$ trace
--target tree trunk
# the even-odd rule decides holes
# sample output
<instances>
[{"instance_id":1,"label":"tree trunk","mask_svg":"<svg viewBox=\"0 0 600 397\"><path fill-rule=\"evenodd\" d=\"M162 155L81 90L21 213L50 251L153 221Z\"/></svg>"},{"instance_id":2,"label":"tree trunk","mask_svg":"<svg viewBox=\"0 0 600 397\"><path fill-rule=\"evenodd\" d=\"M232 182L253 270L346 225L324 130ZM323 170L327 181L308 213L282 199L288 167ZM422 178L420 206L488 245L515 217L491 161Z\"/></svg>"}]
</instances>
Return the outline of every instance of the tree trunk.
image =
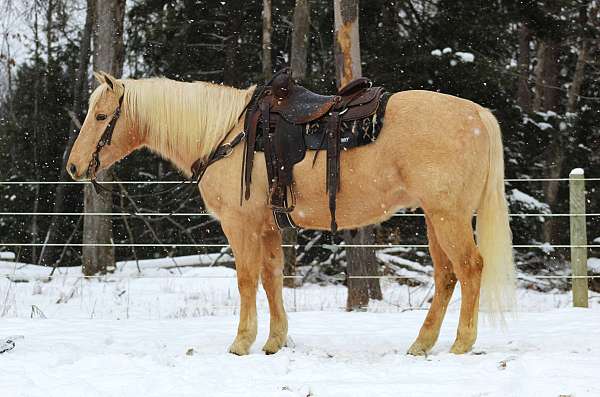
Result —
<instances>
[{"instance_id":1,"label":"tree trunk","mask_svg":"<svg viewBox=\"0 0 600 397\"><path fill-rule=\"evenodd\" d=\"M12 120L14 117L13 107L12 105L13 101L12 86L12 68L14 60L11 55L11 49L10 45L11 41L8 38L8 32L5 33L6 41L5 39L6 45L6 61L7 83L7 89L6 102L8 111L8 115Z\"/></svg>"},{"instance_id":2,"label":"tree trunk","mask_svg":"<svg viewBox=\"0 0 600 397\"><path fill-rule=\"evenodd\" d=\"M358 22L358 0L334 0L334 23L335 27L334 48L337 81L338 89L352 80L361 76L361 67ZM353 277L377 276L375 252L372 248L357 247L346 250L348 284L347 310L353 310L367 307L370 297L381 300L381 292L378 279L354 278ZM348 231L344 233L344 240L350 244L363 244L367 241L373 241L372 226L354 231Z\"/></svg>"},{"instance_id":3,"label":"tree trunk","mask_svg":"<svg viewBox=\"0 0 600 397\"><path fill-rule=\"evenodd\" d=\"M543 41L539 40L537 49L536 53L536 57L537 61L534 73L535 77L535 90L533 102L533 111L537 112L541 110L542 106L543 90L544 56L545 50L545 44Z\"/></svg>"},{"instance_id":4,"label":"tree trunk","mask_svg":"<svg viewBox=\"0 0 600 397\"><path fill-rule=\"evenodd\" d=\"M90 54L90 49L92 29L94 17L95 0L87 0L87 5L86 18L81 40L78 62L79 64L73 87L73 104L72 111L79 119L84 109L83 101L88 89L88 80L87 76ZM69 177L66 171L67 161L73 144L77 136L78 132L80 126L76 125L74 121L71 121L69 129L68 141L63 153L59 179L61 181L67 181ZM54 243L56 239L56 234L60 224L63 224L59 216L53 214L45 239L45 244ZM59 213L63 212L66 189L66 185L62 184L57 184L55 195L54 213ZM55 262L57 251L52 247L44 246L40 254L40 263L47 264Z\"/></svg>"},{"instance_id":5,"label":"tree trunk","mask_svg":"<svg viewBox=\"0 0 600 397\"><path fill-rule=\"evenodd\" d=\"M263 0L263 16L262 20L263 24L262 45L262 65L263 74L265 81L271 80L272 72L272 58L271 54L272 46L272 38L271 40L272 32L272 4L271 0Z\"/></svg>"},{"instance_id":6,"label":"tree trunk","mask_svg":"<svg viewBox=\"0 0 600 397\"><path fill-rule=\"evenodd\" d=\"M227 32L227 37L225 41L225 61L223 77L223 83L227 85L235 86L240 82L239 63L240 47L238 43L242 21L242 17L243 11L239 3L231 3L230 1L231 7L229 17Z\"/></svg>"},{"instance_id":7,"label":"tree trunk","mask_svg":"<svg viewBox=\"0 0 600 397\"><path fill-rule=\"evenodd\" d=\"M38 153L38 147L41 147L40 142L40 136L39 127L40 123L39 110L39 100L40 92L39 81L42 79L39 73L41 65L40 54L40 46L37 2L34 2L34 11L34 62L36 73L36 78L33 85L34 94L34 98L33 121L34 119L32 148L33 150L33 162L34 176L36 181L40 181L41 177ZM34 196L32 212L33 212L31 227L31 243L34 244L38 243L39 226L37 213L39 208L39 202L40 184L34 185ZM32 263L37 263L37 246L31 246L31 259Z\"/></svg>"},{"instance_id":8,"label":"tree trunk","mask_svg":"<svg viewBox=\"0 0 600 397\"><path fill-rule=\"evenodd\" d=\"M518 80L518 86L517 101L522 110L530 113L532 104L531 101L531 95L528 83L529 77L530 54L530 50L529 48L531 36L528 26L524 23L522 23L519 29L519 43L518 66L519 79Z\"/></svg>"},{"instance_id":9,"label":"tree trunk","mask_svg":"<svg viewBox=\"0 0 600 397\"><path fill-rule=\"evenodd\" d=\"M573 75L573 80L569 89L569 93L567 105L567 112L572 113L577 113L577 104L585 76L584 74L590 48L590 39L589 34L584 28L583 30L581 40L581 44L579 48L579 53L577 56L577 62L575 65L575 72ZM579 24L583 27L587 26L589 20L587 7L582 7L579 11ZM596 22L598 14L598 7L596 4L590 11L592 19Z\"/></svg>"},{"instance_id":10,"label":"tree trunk","mask_svg":"<svg viewBox=\"0 0 600 397\"><path fill-rule=\"evenodd\" d=\"M348 282L348 292L347 311L359 309L368 305L369 298L379 300L383 299L380 283L378 278L379 274L377 260L375 254L375 248L369 247L347 247L346 251ZM375 245L373 225L355 230L344 231L343 236L345 242L350 245ZM373 278L353 279L352 276L372 277Z\"/></svg>"},{"instance_id":11,"label":"tree trunk","mask_svg":"<svg viewBox=\"0 0 600 397\"><path fill-rule=\"evenodd\" d=\"M291 61L292 77L300 81L306 78L307 59L307 48L309 25L309 21L308 0L297 0L294 11L291 53ZM295 275L296 261L296 251L295 247L284 247L284 275ZM297 230L293 229L287 229L282 232L283 245L295 245L297 242ZM291 288L301 286L302 280L295 278L286 278L283 285ZM266 71L266 67L263 56L263 70Z\"/></svg>"},{"instance_id":12,"label":"tree trunk","mask_svg":"<svg viewBox=\"0 0 600 397\"><path fill-rule=\"evenodd\" d=\"M585 75L584 74L589 52L590 43L587 38L583 38L579 52L575 70L572 82L568 92L568 97L567 112L572 113L576 113L578 100Z\"/></svg>"},{"instance_id":13,"label":"tree trunk","mask_svg":"<svg viewBox=\"0 0 600 397\"><path fill-rule=\"evenodd\" d=\"M291 65L292 77L302 82L306 78L307 72L307 57L309 41L310 25L310 16L308 0L296 0L293 18L293 26L291 50Z\"/></svg>"},{"instance_id":14,"label":"tree trunk","mask_svg":"<svg viewBox=\"0 0 600 397\"><path fill-rule=\"evenodd\" d=\"M560 43L555 40L548 40L543 43L544 47L541 74L541 106L540 111L552 111L558 113L560 105L560 91L558 87L559 69ZM548 129L550 142L547 152L546 159L546 165L544 169L544 176L547 178L558 178L561 176L564 157L562 135L558 128ZM544 185L545 202L555 211L559 188L559 181L547 181ZM544 240L547 242L553 242L556 226L556 218L549 217L543 226Z\"/></svg>"},{"instance_id":15,"label":"tree trunk","mask_svg":"<svg viewBox=\"0 0 600 397\"><path fill-rule=\"evenodd\" d=\"M93 64L95 70L108 72L117 78L121 77L124 57L123 31L125 0L96 0L95 15L93 34ZM114 270L115 262L113 247L107 246L84 246L83 251L83 271L85 275L92 275ZM110 217L98 216L86 216L84 220L84 229L83 238L84 244L110 244L112 240L112 223ZM96 194L91 185L87 185L84 189L84 202L85 212L112 212L112 196L107 192ZM97 181L111 181L109 173L103 172L98 174Z\"/></svg>"},{"instance_id":16,"label":"tree trunk","mask_svg":"<svg viewBox=\"0 0 600 397\"><path fill-rule=\"evenodd\" d=\"M335 27L334 40L334 50L336 69L336 76L338 84L338 88L343 86L352 80L361 76L362 74L360 55L360 48L358 22L358 0L334 0L334 23Z\"/></svg>"},{"instance_id":17,"label":"tree trunk","mask_svg":"<svg viewBox=\"0 0 600 397\"><path fill-rule=\"evenodd\" d=\"M542 99L542 108L546 111L553 111L558 113L560 105L560 99L559 76L560 69L559 65L560 47L560 43L555 40L548 40L543 44L545 44L543 64L542 75L542 88L543 92Z\"/></svg>"},{"instance_id":18,"label":"tree trunk","mask_svg":"<svg viewBox=\"0 0 600 397\"><path fill-rule=\"evenodd\" d=\"M284 267L283 271L285 276L296 276L296 250L294 246L297 244L297 230L295 229L289 228L282 231L282 241L284 245L293 245L290 247L283 247L284 257ZM284 278L283 283L285 287L293 288L302 285L302 280L297 278Z\"/></svg>"},{"instance_id":19,"label":"tree trunk","mask_svg":"<svg viewBox=\"0 0 600 397\"><path fill-rule=\"evenodd\" d=\"M54 4L53 0L47 0L46 21L46 49L47 71L46 75L44 77L44 89L47 96L48 94L49 86L48 82L52 73L53 64L52 57L52 44L53 40L52 36L53 16L54 8L55 4Z\"/></svg>"}]
</instances>

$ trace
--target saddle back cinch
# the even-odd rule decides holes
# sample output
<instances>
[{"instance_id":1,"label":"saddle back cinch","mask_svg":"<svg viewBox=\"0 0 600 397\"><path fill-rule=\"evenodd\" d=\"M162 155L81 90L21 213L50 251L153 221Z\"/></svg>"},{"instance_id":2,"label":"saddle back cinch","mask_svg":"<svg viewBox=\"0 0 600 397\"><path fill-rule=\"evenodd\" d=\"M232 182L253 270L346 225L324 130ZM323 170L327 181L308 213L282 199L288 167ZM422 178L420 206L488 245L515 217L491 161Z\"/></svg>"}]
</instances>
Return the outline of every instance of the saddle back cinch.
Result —
<instances>
[{"instance_id":1,"label":"saddle back cinch","mask_svg":"<svg viewBox=\"0 0 600 397\"><path fill-rule=\"evenodd\" d=\"M249 200L252 170L255 151L264 151L269 185L269 203L272 209L277 226L281 229L291 227L296 227L290 216L295 207L295 199L293 185L293 166L304 159L307 150L315 150L313 165L320 150L326 150L326 189L328 194L331 217L331 230L334 234L337 230L336 215L336 195L340 188L340 151L368 144L376 139L383 124L383 118L389 94L381 87L373 87L370 79L362 78L354 80L339 90L337 95L327 96L317 94L293 82L287 68L276 74L266 86L257 87L247 109L244 126L246 134L242 181L245 187L244 198Z\"/></svg>"}]
</instances>

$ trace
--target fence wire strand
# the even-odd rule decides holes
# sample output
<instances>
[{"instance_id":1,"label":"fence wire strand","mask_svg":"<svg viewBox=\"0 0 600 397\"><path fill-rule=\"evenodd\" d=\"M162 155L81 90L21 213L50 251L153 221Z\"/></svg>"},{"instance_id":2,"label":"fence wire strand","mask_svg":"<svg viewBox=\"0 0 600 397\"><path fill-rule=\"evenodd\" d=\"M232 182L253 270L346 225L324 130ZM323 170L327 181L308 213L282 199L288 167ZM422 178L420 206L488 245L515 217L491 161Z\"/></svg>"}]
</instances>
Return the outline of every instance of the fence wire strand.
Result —
<instances>
[{"instance_id":1,"label":"fence wire strand","mask_svg":"<svg viewBox=\"0 0 600 397\"><path fill-rule=\"evenodd\" d=\"M225 248L229 248L230 244L210 244L158 243L67 243L0 243L0 246L11 247L15 246L32 247L48 246L61 247L67 246L78 247L166 247L188 247ZM285 248L315 247L336 250L348 248L429 248L429 244L345 244L341 245L333 244L282 244L281 246ZM537 248L541 249L572 248L600 248L600 244L581 244L577 245L563 244L514 244L512 248Z\"/></svg>"},{"instance_id":2,"label":"fence wire strand","mask_svg":"<svg viewBox=\"0 0 600 397\"><path fill-rule=\"evenodd\" d=\"M113 216L117 217L128 216L138 217L145 216L153 216L164 217L168 216L183 217L205 216L210 217L215 215L205 212L174 213L166 212L0 212L0 216ZM572 213L509 213L509 217L569 217L573 216L594 217L600 217L600 213L570 214ZM425 217L425 214L419 213L396 213L391 217ZM478 215L474 214L475 218Z\"/></svg>"},{"instance_id":3,"label":"fence wire strand","mask_svg":"<svg viewBox=\"0 0 600 397\"><path fill-rule=\"evenodd\" d=\"M57 185L61 184L70 185L82 185L91 184L91 181L0 181L0 185ZM194 181L186 180L184 181L115 181L97 182L100 184L113 185L111 184L119 185L117 184L133 185L137 184L142 185L167 184L179 184L183 183L192 184L197 183ZM544 182L555 181L562 182L571 180L567 177L568 178L508 178L503 180L506 182ZM586 181L600 181L600 177L591 177L589 178L582 178Z\"/></svg>"},{"instance_id":4,"label":"fence wire strand","mask_svg":"<svg viewBox=\"0 0 600 397\"><path fill-rule=\"evenodd\" d=\"M227 276L211 275L171 276L162 275L158 276L138 275L119 275L118 273L112 274L85 276L87 275L67 275L63 274L51 275L20 275L17 273L0 273L0 277L12 280L20 280L51 279L55 278L60 279L91 279L121 280L144 279L193 279L237 279L236 275ZM341 281L352 279L433 279L433 275L424 274L422 275L403 276L399 275L377 275L347 276L343 275L339 276L328 276L327 279ZM525 275L517 277L524 280L533 279L600 279L600 275L583 275L579 276L573 275ZM299 275L284 275L283 279L301 279L305 276Z\"/></svg>"}]
</instances>

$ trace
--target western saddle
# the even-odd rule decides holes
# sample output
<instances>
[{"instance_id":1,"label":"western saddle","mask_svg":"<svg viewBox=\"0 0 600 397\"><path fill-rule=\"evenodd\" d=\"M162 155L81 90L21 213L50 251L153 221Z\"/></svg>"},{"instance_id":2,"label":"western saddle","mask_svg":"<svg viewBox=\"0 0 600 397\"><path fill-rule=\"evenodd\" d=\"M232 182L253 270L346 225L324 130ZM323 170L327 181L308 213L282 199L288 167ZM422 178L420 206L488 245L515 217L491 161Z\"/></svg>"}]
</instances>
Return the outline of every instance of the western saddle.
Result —
<instances>
[{"instance_id":1,"label":"western saddle","mask_svg":"<svg viewBox=\"0 0 600 397\"><path fill-rule=\"evenodd\" d=\"M253 161L255 151L264 151L269 185L269 200L277 226L281 229L289 227L296 227L290 216L295 207L295 198L293 186L293 166L303 160L307 150L315 150L313 166L320 150L326 150L326 187L329 199L329 207L331 215L331 230L334 234L337 229L335 213L336 209L336 195L340 187L340 151L369 143L375 140L382 125L386 102L389 96L381 87L373 87L370 79L362 78L354 80L339 90L338 94L329 96L317 94L293 82L288 67L277 73L266 86L257 87L247 109L245 120L245 130L246 134L242 181L242 186L245 186L244 199L249 200Z\"/></svg>"}]
</instances>

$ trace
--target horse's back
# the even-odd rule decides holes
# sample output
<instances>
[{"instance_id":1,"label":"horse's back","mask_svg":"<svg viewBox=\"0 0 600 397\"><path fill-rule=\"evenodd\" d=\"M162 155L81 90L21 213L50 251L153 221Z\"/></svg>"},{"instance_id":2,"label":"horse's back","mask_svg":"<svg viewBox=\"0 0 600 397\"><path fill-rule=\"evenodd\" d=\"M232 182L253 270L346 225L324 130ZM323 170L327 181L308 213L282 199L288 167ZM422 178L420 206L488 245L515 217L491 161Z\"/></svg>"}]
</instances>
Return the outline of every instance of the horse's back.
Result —
<instances>
[{"instance_id":1,"label":"horse's back","mask_svg":"<svg viewBox=\"0 0 600 397\"><path fill-rule=\"evenodd\" d=\"M474 103L461 98L429 91L415 90L395 93L390 97L384 116L383 127L377 140L370 144L345 151L341 155L341 186L337 201L338 224L344 228L379 222L387 218L400 208L441 205L461 205L470 210L477 208L487 174L489 138L479 114L486 109ZM318 154L316 164L312 164L314 152L308 152L306 158L294 168L294 176L298 199L297 207L292 216L301 226L313 228L327 228L329 218L325 188L325 152Z\"/></svg>"}]
</instances>

